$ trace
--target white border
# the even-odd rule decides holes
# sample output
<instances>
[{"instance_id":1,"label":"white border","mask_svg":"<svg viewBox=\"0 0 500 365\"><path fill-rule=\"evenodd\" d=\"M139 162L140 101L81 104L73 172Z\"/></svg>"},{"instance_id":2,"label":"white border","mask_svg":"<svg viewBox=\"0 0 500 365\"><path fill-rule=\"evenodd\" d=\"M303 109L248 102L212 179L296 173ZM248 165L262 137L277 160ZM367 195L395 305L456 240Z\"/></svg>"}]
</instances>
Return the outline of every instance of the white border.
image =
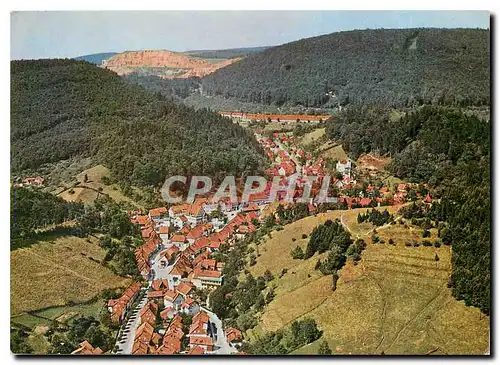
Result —
<instances>
[{"instance_id":1,"label":"white border","mask_svg":"<svg viewBox=\"0 0 500 365\"><path fill-rule=\"evenodd\" d=\"M10 11L15 10L150 10L293 10L450 10L489 10L496 14L498 6L498 2L482 0L471 1L457 0L450 2L424 0L411 2L381 0L377 1L349 1L339 2L310 0L306 1L288 0L281 4L277 1L271 0L236 1L222 0L192 0L188 2L167 2L158 0L126 1L118 1L114 2L102 0L68 1L57 0L45 1L21 1L5 1L0 4L2 37L0 44L2 51L2 63L1 84L3 121L0 125L1 130L0 134L2 154L1 163L1 174L2 190L0 196L0 202L3 212L1 222L1 231L3 239L2 260L3 297L0 303L2 314L2 321L0 325L1 341L3 360L10 364L17 360L10 354L9 343L10 295L9 265L10 261L9 248L9 191L8 186L10 173L9 128L10 114L9 110L10 102L10 78L9 74L10 60ZM51 358L44 360L37 358L29 361L41 361L48 363L75 362L68 358L60 359ZM172 364L190 360L182 357L173 359L169 358L154 359L154 361L167 361ZM260 362L277 361L289 363L297 361L296 359L261 359ZM221 359L203 359L205 364L220 364ZM366 363L374 360L371 358L349 360L358 363ZM134 360L140 363L151 362L151 356ZM495 223L492 227L500 227L500 216L494 215ZM103 361L122 362L124 358L111 358ZM79 359L79 363L87 363L91 359ZM496 157L496 171L500 162ZM299 361L315 361L305 358ZM233 361L225 357L224 362ZM498 49L496 40L494 49ZM430 361L423 359L416 362ZM496 204L499 198L495 198ZM495 252L499 251L498 247Z\"/></svg>"}]
</instances>

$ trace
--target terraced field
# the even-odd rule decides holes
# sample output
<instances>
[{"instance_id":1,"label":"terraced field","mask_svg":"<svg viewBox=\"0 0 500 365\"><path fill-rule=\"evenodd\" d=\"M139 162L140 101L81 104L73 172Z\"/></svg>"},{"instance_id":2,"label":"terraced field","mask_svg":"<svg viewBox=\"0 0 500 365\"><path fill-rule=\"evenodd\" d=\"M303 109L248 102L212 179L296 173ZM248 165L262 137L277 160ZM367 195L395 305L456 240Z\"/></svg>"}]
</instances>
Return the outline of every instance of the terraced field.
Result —
<instances>
[{"instance_id":1,"label":"terraced field","mask_svg":"<svg viewBox=\"0 0 500 365\"><path fill-rule=\"evenodd\" d=\"M452 297L447 282L451 266L451 250L449 246L433 247L405 247L406 242L421 241L421 229L406 228L398 223L377 228L378 235L387 242L392 237L397 245L371 244L372 227L368 224L358 225L355 218L362 209L349 211L335 211L304 219L288 225L281 231L272 233L272 238L260 245L257 264L249 269L256 276L269 269L276 277L272 283L275 287L276 298L264 309L257 328L248 334L253 337L264 331L272 331L286 326L296 319L314 318L335 354L482 354L488 349L489 317L482 316L478 309L466 306ZM369 243L362 255L362 260L356 265L349 261L342 270L336 291L331 291L331 277L322 275L313 269L318 255L308 260L292 260L290 250L298 244L305 248L308 239L299 239L303 233L309 234L315 226L329 219L339 218L355 237L362 237ZM300 349L295 353L316 353L321 340ZM277 275L284 267L289 270L280 279Z\"/></svg>"}]
</instances>

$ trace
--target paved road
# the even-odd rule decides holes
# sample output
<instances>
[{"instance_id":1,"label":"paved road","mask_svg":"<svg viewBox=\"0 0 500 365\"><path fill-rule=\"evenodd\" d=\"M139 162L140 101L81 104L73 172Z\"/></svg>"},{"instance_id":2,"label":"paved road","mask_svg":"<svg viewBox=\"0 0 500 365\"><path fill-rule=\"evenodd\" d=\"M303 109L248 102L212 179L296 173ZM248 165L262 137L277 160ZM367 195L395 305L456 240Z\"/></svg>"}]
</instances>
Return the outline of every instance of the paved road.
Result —
<instances>
[{"instance_id":1,"label":"paved road","mask_svg":"<svg viewBox=\"0 0 500 365\"><path fill-rule=\"evenodd\" d=\"M139 311L144 307L147 302L147 297L146 294L130 317L124 329L128 330L123 339L117 343L119 349L116 353L123 354L131 354L135 337L136 331L139 325ZM238 350L228 342L223 328L222 321L218 318L216 314L204 308L201 309L209 315L211 322L215 324L216 328L217 338L215 344L219 349L209 353L218 354L230 354L238 352ZM162 268L159 261L160 258L159 251L149 260L153 275L149 281L149 286L153 280L160 279L164 279L168 280L170 289L174 289L173 277L169 274L173 266L172 265Z\"/></svg>"},{"instance_id":2,"label":"paved road","mask_svg":"<svg viewBox=\"0 0 500 365\"><path fill-rule=\"evenodd\" d=\"M139 319L140 321L139 312L143 308L147 301L147 297L145 295L139 303L137 307L132 313L125 327L125 335L122 340L117 343L119 349L116 353L123 354L131 354L135 337L136 331L139 325Z\"/></svg>"},{"instance_id":3,"label":"paved road","mask_svg":"<svg viewBox=\"0 0 500 365\"><path fill-rule=\"evenodd\" d=\"M205 308L201 309L206 312L209 316L210 322L214 323L216 327L217 339L215 343L218 349L209 353L218 354L230 354L238 352L236 348L228 342L225 333L223 329L222 321L218 318L216 314L212 312Z\"/></svg>"}]
</instances>

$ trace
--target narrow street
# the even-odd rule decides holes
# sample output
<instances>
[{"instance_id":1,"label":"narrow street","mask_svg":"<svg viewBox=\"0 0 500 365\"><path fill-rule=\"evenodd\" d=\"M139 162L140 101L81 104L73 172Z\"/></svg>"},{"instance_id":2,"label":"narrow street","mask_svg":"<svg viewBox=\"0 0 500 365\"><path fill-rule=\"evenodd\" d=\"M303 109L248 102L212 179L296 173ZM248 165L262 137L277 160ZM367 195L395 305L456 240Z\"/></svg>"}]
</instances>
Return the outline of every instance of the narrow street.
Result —
<instances>
[{"instance_id":1,"label":"narrow street","mask_svg":"<svg viewBox=\"0 0 500 365\"><path fill-rule=\"evenodd\" d=\"M201 309L208 314L210 318L210 322L215 324L217 330L216 334L216 338L215 345L218 349L209 353L218 354L230 354L238 352L238 350L228 342L225 333L223 329L222 321L218 318L216 314L207 309L203 308Z\"/></svg>"},{"instance_id":2,"label":"narrow street","mask_svg":"<svg viewBox=\"0 0 500 365\"><path fill-rule=\"evenodd\" d=\"M117 354L132 354L132 350L134 342L136 331L140 324L139 312L144 307L147 302L147 296L145 294L136 309L133 312L124 328L124 338L116 343L118 347ZM211 323L215 324L216 330L216 338L214 338L215 346L219 349L206 353L215 354L230 354L238 352L238 350L228 342L223 327L222 321L218 318L216 314L205 308L202 308L209 316ZM173 266L171 265L162 268L160 262L160 250L150 259L150 263L152 270L152 277L149 281L149 286L151 286L152 281L160 279L168 280L170 290L174 290L174 284L172 276L169 274Z\"/></svg>"},{"instance_id":3,"label":"narrow street","mask_svg":"<svg viewBox=\"0 0 500 365\"><path fill-rule=\"evenodd\" d=\"M124 337L121 341L117 342L118 349L117 352L119 354L132 354L132 350L135 337L136 331L139 325L139 321L140 319L139 314L140 310L144 307L147 301L147 297L145 295L139 303L139 305L133 311L127 323L124 328Z\"/></svg>"}]
</instances>

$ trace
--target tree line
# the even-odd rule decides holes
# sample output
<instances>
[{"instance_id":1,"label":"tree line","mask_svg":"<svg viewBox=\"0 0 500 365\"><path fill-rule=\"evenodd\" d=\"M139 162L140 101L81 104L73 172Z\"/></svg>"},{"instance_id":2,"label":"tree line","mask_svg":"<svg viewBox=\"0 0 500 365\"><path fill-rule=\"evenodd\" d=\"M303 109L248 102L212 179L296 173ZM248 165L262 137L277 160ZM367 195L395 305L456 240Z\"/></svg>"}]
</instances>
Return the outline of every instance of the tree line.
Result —
<instances>
[{"instance_id":1,"label":"tree line","mask_svg":"<svg viewBox=\"0 0 500 365\"><path fill-rule=\"evenodd\" d=\"M369 152L392 156L392 161L386 168L396 176L412 182L427 183L440 199L439 203L433 202L433 206L429 212L421 212L420 208L412 207L402 213L408 216L422 217L426 215L430 218L447 224L447 232L443 233L443 243L451 243L453 248L451 277L449 283L455 297L479 308L485 313L490 313L491 257L490 249L491 223L490 163L491 157L491 123L466 110L451 108L427 106L407 111L399 118L389 117L389 110L379 106L365 106L361 107L346 108L335 120L328 121L326 130L329 138L341 142L345 150L354 158Z\"/></svg>"}]
</instances>

